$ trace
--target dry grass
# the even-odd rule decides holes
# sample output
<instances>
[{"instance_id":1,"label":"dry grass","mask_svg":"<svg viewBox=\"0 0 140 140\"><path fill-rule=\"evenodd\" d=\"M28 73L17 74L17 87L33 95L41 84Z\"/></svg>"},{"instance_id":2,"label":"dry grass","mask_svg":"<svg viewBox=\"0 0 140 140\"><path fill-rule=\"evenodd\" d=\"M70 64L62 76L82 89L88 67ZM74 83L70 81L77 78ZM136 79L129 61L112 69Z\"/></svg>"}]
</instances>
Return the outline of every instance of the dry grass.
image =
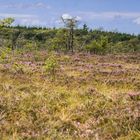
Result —
<instances>
[{"instance_id":1,"label":"dry grass","mask_svg":"<svg viewBox=\"0 0 140 140\"><path fill-rule=\"evenodd\" d=\"M49 55L45 52L37 52L35 53L17 54L7 64L7 60L0 65L0 138L3 140L18 140L22 139L33 140L60 140L64 139L69 140L126 140L140 140L140 112L139 114L140 106L140 54L97 56L85 54L68 55L58 54L56 56L58 60L60 67L57 69L56 78L52 80L51 76L44 72L43 67L45 60Z\"/></svg>"}]
</instances>

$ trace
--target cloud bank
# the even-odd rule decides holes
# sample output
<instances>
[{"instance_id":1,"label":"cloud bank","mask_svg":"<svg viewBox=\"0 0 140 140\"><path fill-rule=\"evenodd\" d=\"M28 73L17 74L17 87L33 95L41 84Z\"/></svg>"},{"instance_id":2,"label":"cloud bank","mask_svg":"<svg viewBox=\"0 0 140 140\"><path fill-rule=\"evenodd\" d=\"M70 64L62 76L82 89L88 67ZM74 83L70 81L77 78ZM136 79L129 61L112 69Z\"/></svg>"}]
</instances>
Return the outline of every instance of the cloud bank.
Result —
<instances>
[{"instance_id":1,"label":"cloud bank","mask_svg":"<svg viewBox=\"0 0 140 140\"><path fill-rule=\"evenodd\" d=\"M61 16L65 19L71 19L72 17L76 17L77 20L82 21L88 21L93 22L97 20L106 20L106 21L119 19L120 20L125 20L129 19L132 23L134 23L138 25L140 25L140 12L101 12L99 13L95 12L91 12L77 11L79 12L74 12L70 14L69 13L65 13L59 16L61 17ZM40 17L36 15L26 14L22 14L0 13L0 18L3 18L12 17L16 19L16 23L14 24L18 24L30 26L46 26L48 22L49 26L51 24L55 26L56 25L61 24L60 20L56 16L51 19L53 20L47 21L46 19L40 18ZM38 3L38 6L44 6L42 5ZM74 15L76 16L71 16Z\"/></svg>"},{"instance_id":2,"label":"cloud bank","mask_svg":"<svg viewBox=\"0 0 140 140\"><path fill-rule=\"evenodd\" d=\"M101 13L93 12L80 12L82 11L76 13L81 16L83 19L88 20L110 20L121 19L125 19L123 20L127 19L130 19L132 22L137 24L140 25L140 12L99 12Z\"/></svg>"}]
</instances>

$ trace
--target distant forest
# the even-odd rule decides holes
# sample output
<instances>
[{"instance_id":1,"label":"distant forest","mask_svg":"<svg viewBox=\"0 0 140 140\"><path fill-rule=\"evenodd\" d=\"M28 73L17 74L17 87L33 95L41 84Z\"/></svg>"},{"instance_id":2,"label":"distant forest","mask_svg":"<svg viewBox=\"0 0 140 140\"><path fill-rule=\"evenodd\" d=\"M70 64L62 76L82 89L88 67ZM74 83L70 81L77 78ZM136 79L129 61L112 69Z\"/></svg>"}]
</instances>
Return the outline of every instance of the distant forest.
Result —
<instances>
[{"instance_id":1,"label":"distant forest","mask_svg":"<svg viewBox=\"0 0 140 140\"><path fill-rule=\"evenodd\" d=\"M0 29L0 47L8 47L14 49L24 49L28 50L39 49L45 49L51 51L51 50L59 52L63 51L66 52L70 51L77 52L88 52L94 54L100 54L100 55L104 54L113 53L113 54L118 53L127 53L140 52L140 35L129 34L110 31L105 31L101 29L89 29L87 25L85 24L84 23L83 28L73 28L72 37L72 50L66 45L70 44L69 39L69 29L65 27L63 28L51 28L33 27L29 27L17 26L13 27L9 26L6 26Z\"/></svg>"}]
</instances>

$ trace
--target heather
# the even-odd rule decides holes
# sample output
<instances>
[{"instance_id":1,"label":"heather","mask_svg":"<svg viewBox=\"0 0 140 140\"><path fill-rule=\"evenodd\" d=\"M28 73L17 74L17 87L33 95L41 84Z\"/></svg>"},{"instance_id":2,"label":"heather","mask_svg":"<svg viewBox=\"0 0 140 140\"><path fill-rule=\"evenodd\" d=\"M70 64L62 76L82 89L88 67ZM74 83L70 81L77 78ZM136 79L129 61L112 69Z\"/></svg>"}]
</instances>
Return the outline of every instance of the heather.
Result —
<instances>
[{"instance_id":1,"label":"heather","mask_svg":"<svg viewBox=\"0 0 140 140\"><path fill-rule=\"evenodd\" d=\"M5 56L1 58L0 71L0 138L3 140L13 139L14 140L26 139L31 140L61 139L78 140L115 140L139 140L140 138L140 73L140 53L120 54L115 55L111 54L105 55L98 55L86 53L63 53L43 51L28 51L22 50L14 52L5 50Z\"/></svg>"}]
</instances>

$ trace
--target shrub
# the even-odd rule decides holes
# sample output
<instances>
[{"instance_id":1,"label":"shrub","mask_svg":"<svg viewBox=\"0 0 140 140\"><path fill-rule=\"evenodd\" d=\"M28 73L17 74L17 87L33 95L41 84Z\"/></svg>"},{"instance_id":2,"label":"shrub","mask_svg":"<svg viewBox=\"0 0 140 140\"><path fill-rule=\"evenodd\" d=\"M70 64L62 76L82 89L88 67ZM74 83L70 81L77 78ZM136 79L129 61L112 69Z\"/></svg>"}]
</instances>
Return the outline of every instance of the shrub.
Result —
<instances>
[{"instance_id":1,"label":"shrub","mask_svg":"<svg viewBox=\"0 0 140 140\"><path fill-rule=\"evenodd\" d=\"M96 41L92 41L90 44L85 47L85 50L91 53L93 53L97 54L101 53L102 49L102 47L100 43Z\"/></svg>"},{"instance_id":2,"label":"shrub","mask_svg":"<svg viewBox=\"0 0 140 140\"><path fill-rule=\"evenodd\" d=\"M9 60L10 58L11 49L9 48L1 48L0 51L0 62L4 63L5 62Z\"/></svg>"},{"instance_id":3,"label":"shrub","mask_svg":"<svg viewBox=\"0 0 140 140\"><path fill-rule=\"evenodd\" d=\"M57 67L58 69L59 67L58 61L55 55L53 54L51 54L45 62L45 67L44 65L45 73L46 71L49 75L53 76L54 79L57 71Z\"/></svg>"}]
</instances>

